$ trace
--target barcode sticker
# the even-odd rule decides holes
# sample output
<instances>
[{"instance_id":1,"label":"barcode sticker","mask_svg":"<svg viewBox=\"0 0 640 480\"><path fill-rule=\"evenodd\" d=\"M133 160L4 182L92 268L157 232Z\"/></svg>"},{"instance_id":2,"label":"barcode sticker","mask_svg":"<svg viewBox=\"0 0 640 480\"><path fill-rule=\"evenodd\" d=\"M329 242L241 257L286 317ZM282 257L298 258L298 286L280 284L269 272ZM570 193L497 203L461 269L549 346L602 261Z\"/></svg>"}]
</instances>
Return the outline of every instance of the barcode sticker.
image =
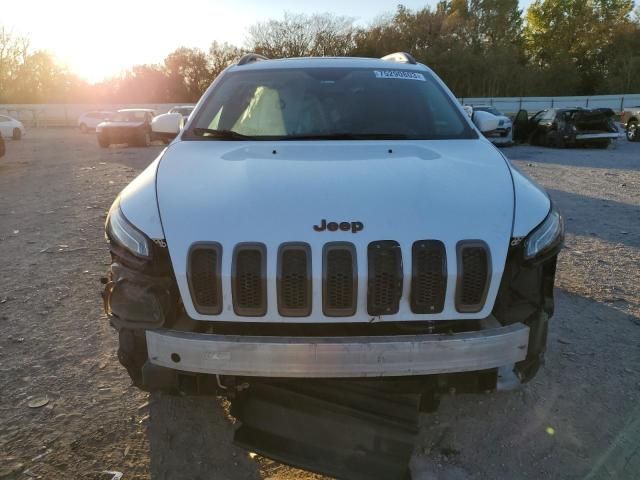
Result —
<instances>
[{"instance_id":1,"label":"barcode sticker","mask_svg":"<svg viewBox=\"0 0 640 480\"><path fill-rule=\"evenodd\" d=\"M418 72L405 71L401 70L374 70L375 77L383 79L398 79L409 80L426 81L426 80L423 74Z\"/></svg>"}]
</instances>

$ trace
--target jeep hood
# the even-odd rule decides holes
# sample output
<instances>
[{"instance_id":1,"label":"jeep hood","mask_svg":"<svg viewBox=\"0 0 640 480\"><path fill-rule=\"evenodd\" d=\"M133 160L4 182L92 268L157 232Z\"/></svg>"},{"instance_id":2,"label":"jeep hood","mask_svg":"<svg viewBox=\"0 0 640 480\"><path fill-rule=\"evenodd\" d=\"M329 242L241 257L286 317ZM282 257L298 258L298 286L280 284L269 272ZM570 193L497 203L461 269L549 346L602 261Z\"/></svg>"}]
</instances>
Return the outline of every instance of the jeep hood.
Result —
<instances>
[{"instance_id":1,"label":"jeep hood","mask_svg":"<svg viewBox=\"0 0 640 480\"><path fill-rule=\"evenodd\" d=\"M275 283L278 246L285 242L305 242L311 245L314 295L321 286L322 247L326 242L347 241L356 246L359 278L358 314L347 318L324 318L319 307L303 321L369 321L366 311L367 243L378 240L396 240L402 248L406 292L411 280L411 247L413 242L423 239L437 239L443 241L447 249L448 289L445 311L436 315L413 315L404 301L398 314L384 318L392 320L470 318L484 318L490 313L504 266L513 225L514 203L513 181L506 161L488 141L481 139L411 142L377 141L273 142L196 141L175 142L167 150L158 167L156 184L159 212L177 280L187 312L194 318L206 320L273 321L278 315L275 300ZM267 253L268 314L263 318L235 317L229 291L233 247L242 242L259 242L265 244ZM484 240L489 245L492 262L492 279L485 306L479 313L465 314L456 313L452 301L456 278L456 245L459 240ZM224 250L222 263L224 308L222 315L211 317L198 314L191 304L186 275L188 250L194 242L219 242ZM362 231L317 231L312 228L324 219L328 222L362 222Z\"/></svg>"}]
</instances>

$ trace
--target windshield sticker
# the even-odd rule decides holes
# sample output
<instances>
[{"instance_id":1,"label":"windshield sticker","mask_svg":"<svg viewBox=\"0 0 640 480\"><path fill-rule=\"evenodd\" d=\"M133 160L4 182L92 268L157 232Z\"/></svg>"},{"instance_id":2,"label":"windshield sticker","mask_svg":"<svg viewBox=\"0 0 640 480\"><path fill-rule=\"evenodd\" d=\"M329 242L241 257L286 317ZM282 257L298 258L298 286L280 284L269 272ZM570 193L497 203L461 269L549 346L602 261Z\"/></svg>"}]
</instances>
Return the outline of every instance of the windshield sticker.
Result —
<instances>
[{"instance_id":1,"label":"windshield sticker","mask_svg":"<svg viewBox=\"0 0 640 480\"><path fill-rule=\"evenodd\" d=\"M406 71L398 70L374 70L375 77L383 79L399 79L408 80L427 81L422 73Z\"/></svg>"}]
</instances>

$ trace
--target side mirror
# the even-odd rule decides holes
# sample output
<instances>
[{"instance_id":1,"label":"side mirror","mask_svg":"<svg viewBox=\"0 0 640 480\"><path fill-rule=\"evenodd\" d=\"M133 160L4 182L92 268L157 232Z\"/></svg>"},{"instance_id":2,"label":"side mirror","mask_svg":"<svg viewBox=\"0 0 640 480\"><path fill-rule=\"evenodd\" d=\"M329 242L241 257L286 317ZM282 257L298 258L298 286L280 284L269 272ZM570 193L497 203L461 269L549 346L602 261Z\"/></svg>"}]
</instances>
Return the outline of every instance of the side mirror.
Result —
<instances>
[{"instance_id":1,"label":"side mirror","mask_svg":"<svg viewBox=\"0 0 640 480\"><path fill-rule=\"evenodd\" d=\"M490 132L497 129L499 125L499 118L492 114L491 113L477 110L473 112L472 120L478 129L483 133Z\"/></svg>"},{"instance_id":2,"label":"side mirror","mask_svg":"<svg viewBox=\"0 0 640 480\"><path fill-rule=\"evenodd\" d=\"M181 114L177 113L168 113L166 114L159 115L152 119L151 126L152 132L157 134L161 137L174 138L180 131L183 125L183 118Z\"/></svg>"}]
</instances>

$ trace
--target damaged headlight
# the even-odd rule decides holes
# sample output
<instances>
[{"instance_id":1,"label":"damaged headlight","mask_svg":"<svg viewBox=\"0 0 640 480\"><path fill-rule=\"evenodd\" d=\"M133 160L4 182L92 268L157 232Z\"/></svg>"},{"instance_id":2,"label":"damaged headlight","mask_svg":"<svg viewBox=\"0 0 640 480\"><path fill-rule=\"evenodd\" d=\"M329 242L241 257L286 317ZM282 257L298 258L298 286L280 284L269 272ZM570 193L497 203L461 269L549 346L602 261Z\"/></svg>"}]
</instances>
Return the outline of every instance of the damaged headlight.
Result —
<instances>
[{"instance_id":1,"label":"damaged headlight","mask_svg":"<svg viewBox=\"0 0 640 480\"><path fill-rule=\"evenodd\" d=\"M132 225L125 217L120 208L120 203L117 199L112 206L107 217L105 228L107 239L125 248L138 257L149 258L151 251L149 241L146 236Z\"/></svg>"},{"instance_id":2,"label":"damaged headlight","mask_svg":"<svg viewBox=\"0 0 640 480\"><path fill-rule=\"evenodd\" d=\"M552 205L551 211L540 225L528 235L524 242L524 259L529 260L543 256L550 252L554 252L560 248L564 239L564 220L556 208Z\"/></svg>"}]
</instances>

